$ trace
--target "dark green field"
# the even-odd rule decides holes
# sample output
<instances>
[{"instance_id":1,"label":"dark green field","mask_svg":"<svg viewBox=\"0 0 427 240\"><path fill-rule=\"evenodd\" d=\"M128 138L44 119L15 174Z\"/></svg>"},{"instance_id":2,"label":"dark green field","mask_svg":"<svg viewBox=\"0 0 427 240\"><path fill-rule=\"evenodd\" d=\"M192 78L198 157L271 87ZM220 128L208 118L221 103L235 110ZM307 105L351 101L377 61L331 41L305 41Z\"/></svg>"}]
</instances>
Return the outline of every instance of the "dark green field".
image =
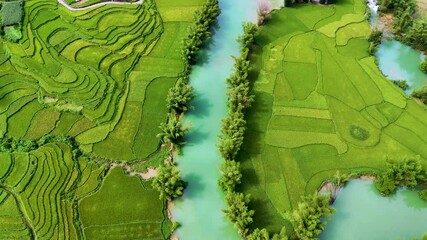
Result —
<instances>
[{"instance_id":1,"label":"dark green field","mask_svg":"<svg viewBox=\"0 0 427 240\"><path fill-rule=\"evenodd\" d=\"M385 168L385 158L401 159L405 156L420 155L425 165L427 157L427 115L425 107L411 99L384 77L376 66L374 57L369 56L367 38L370 32L370 27L364 16L366 6L359 0L344 0L333 6L306 5L298 4L291 8L284 8L273 13L265 26L260 29L252 59L254 64L252 75L254 82L255 103L248 113L248 129L240 158L242 162L243 182L242 190L252 196L252 208L256 211L253 227L265 227L273 232L279 232L282 226L289 223L285 219L286 213L293 209L303 195L314 193L324 181L330 177L338 170L342 172L376 172Z\"/></svg>"}]
</instances>

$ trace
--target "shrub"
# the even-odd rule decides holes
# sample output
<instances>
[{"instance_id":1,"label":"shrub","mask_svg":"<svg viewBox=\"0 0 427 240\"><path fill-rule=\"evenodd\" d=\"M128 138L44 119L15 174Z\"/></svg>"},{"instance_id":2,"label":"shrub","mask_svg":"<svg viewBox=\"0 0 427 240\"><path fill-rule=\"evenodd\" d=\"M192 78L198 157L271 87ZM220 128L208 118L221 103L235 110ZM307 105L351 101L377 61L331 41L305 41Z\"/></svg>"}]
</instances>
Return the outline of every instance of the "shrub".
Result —
<instances>
[{"instance_id":1,"label":"shrub","mask_svg":"<svg viewBox=\"0 0 427 240\"><path fill-rule=\"evenodd\" d=\"M256 228L253 232L246 237L246 240L270 240L269 234L267 230L266 229L262 229Z\"/></svg>"},{"instance_id":2,"label":"shrub","mask_svg":"<svg viewBox=\"0 0 427 240\"><path fill-rule=\"evenodd\" d=\"M368 37L368 41L379 44L381 43L381 39L382 39L383 32L377 29L373 29L370 34L369 39Z\"/></svg>"},{"instance_id":3,"label":"shrub","mask_svg":"<svg viewBox=\"0 0 427 240\"><path fill-rule=\"evenodd\" d=\"M383 175L379 175L375 181L375 185L378 190L382 195L387 196L394 193L396 191L396 187L395 183L392 178L392 177L386 174L381 174Z\"/></svg>"},{"instance_id":4,"label":"shrub","mask_svg":"<svg viewBox=\"0 0 427 240\"><path fill-rule=\"evenodd\" d=\"M246 122L244 119L244 115L241 109L235 112L230 111L228 115L222 122L221 131L221 135L219 140L218 147L223 159L228 160L234 160L239 152L240 148L243 143L246 126Z\"/></svg>"},{"instance_id":5,"label":"shrub","mask_svg":"<svg viewBox=\"0 0 427 240\"><path fill-rule=\"evenodd\" d=\"M15 1L11 2L3 2L2 5L1 10L2 20L2 24L5 26L13 25L21 23L23 16L22 2L18 1Z\"/></svg>"}]
</instances>

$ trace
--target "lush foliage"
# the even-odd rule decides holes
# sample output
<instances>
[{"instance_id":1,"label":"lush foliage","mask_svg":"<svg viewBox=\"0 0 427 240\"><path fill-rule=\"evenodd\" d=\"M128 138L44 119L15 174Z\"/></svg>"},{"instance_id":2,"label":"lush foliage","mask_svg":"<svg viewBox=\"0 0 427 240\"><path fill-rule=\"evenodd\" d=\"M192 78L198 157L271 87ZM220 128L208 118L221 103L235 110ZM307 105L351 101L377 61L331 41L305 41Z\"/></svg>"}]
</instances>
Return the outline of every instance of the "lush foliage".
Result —
<instances>
[{"instance_id":1,"label":"lush foliage","mask_svg":"<svg viewBox=\"0 0 427 240\"><path fill-rule=\"evenodd\" d=\"M419 193L420 198L426 201L427 201L427 190L420 190Z\"/></svg>"},{"instance_id":2,"label":"lush foliage","mask_svg":"<svg viewBox=\"0 0 427 240\"><path fill-rule=\"evenodd\" d=\"M227 217L233 224L238 231L241 236L245 236L248 231L247 226L253 222L252 215L253 217L254 212L253 210L249 210L248 205L250 201L250 195L246 195L242 193L228 191L226 197L227 209L223 211L225 212Z\"/></svg>"},{"instance_id":3,"label":"lush foliage","mask_svg":"<svg viewBox=\"0 0 427 240\"><path fill-rule=\"evenodd\" d=\"M395 85L403 90L407 90L409 87L409 86L406 80L393 80L393 82Z\"/></svg>"},{"instance_id":4,"label":"lush foliage","mask_svg":"<svg viewBox=\"0 0 427 240\"><path fill-rule=\"evenodd\" d=\"M371 32L370 36L369 36L368 40L370 43L369 50L368 50L371 55L374 55L377 50L378 50L379 46L381 43L383 32L377 29L373 29Z\"/></svg>"},{"instance_id":5,"label":"lush foliage","mask_svg":"<svg viewBox=\"0 0 427 240\"><path fill-rule=\"evenodd\" d=\"M347 184L350 179L353 175L348 173L341 173L338 169L335 174L333 176L329 181L332 185L331 193L330 196L332 204L336 199L339 191L339 190Z\"/></svg>"},{"instance_id":6,"label":"lush foliage","mask_svg":"<svg viewBox=\"0 0 427 240\"><path fill-rule=\"evenodd\" d=\"M397 187L403 187L413 188L417 186L419 182L425 180L426 174L421 165L420 158L405 158L402 160L398 160L394 161L390 160L387 161L387 170L380 175L375 182L377 189L384 195L389 195L394 193Z\"/></svg>"},{"instance_id":7,"label":"lush foliage","mask_svg":"<svg viewBox=\"0 0 427 240\"><path fill-rule=\"evenodd\" d=\"M221 165L221 177L219 181L219 184L222 190L225 192L234 190L236 185L240 184L242 175L240 171L240 163L232 160L226 160L228 161L224 161Z\"/></svg>"},{"instance_id":8,"label":"lush foliage","mask_svg":"<svg viewBox=\"0 0 427 240\"><path fill-rule=\"evenodd\" d=\"M184 47L182 51L182 55L184 60L190 65L195 63L196 61L197 54L202 45L206 40L210 38L211 34L210 29L211 26L215 21L221 10L220 11L218 0L208 0L201 10L197 11L194 18L194 23L189 29L188 36L184 40Z\"/></svg>"},{"instance_id":9,"label":"lush foliage","mask_svg":"<svg viewBox=\"0 0 427 240\"><path fill-rule=\"evenodd\" d=\"M181 178L180 170L176 166L168 163L161 166L157 169L157 175L154 179L152 184L153 188L157 189L160 193L160 198L162 199L164 198L168 200L172 200L179 197L183 195L186 184Z\"/></svg>"},{"instance_id":10,"label":"lush foliage","mask_svg":"<svg viewBox=\"0 0 427 240\"><path fill-rule=\"evenodd\" d=\"M427 74L427 58L422 62L420 64L420 68L423 72Z\"/></svg>"},{"instance_id":11,"label":"lush foliage","mask_svg":"<svg viewBox=\"0 0 427 240\"><path fill-rule=\"evenodd\" d=\"M424 86L419 89L412 92L411 95L412 96L419 99L419 100L425 104L427 104L427 86Z\"/></svg>"},{"instance_id":12,"label":"lush foliage","mask_svg":"<svg viewBox=\"0 0 427 240\"><path fill-rule=\"evenodd\" d=\"M292 213L292 220L291 220L294 230L297 235L299 239L309 240L310 239L317 239L317 235L321 233L325 228L326 222L321 220L323 219L321 218L328 217L335 212L329 205L329 197L321 195L314 194L304 197L302 202L299 203L297 207Z\"/></svg>"},{"instance_id":13,"label":"lush foliage","mask_svg":"<svg viewBox=\"0 0 427 240\"><path fill-rule=\"evenodd\" d=\"M181 146L185 144L184 138L184 134L188 131L188 129L183 127L181 118L176 116L175 114L171 113L169 116L167 123L161 123L159 128L163 131L156 136L160 138L161 138L162 142L165 143L171 143L175 146L179 148Z\"/></svg>"},{"instance_id":14,"label":"lush foliage","mask_svg":"<svg viewBox=\"0 0 427 240\"><path fill-rule=\"evenodd\" d=\"M190 109L191 106L189 105L190 101L194 99L193 89L191 85L185 82L183 78L180 78L174 87L170 89L167 98L167 107L176 111L177 113L178 114L183 113Z\"/></svg>"}]
</instances>

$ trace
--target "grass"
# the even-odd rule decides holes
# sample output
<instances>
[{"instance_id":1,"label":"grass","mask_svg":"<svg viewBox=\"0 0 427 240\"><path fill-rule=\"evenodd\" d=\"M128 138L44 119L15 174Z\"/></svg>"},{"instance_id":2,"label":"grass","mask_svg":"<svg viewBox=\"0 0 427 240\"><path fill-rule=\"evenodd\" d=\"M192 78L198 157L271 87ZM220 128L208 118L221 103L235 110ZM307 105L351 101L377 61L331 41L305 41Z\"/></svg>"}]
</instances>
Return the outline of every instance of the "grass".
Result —
<instances>
[{"instance_id":1,"label":"grass","mask_svg":"<svg viewBox=\"0 0 427 240\"><path fill-rule=\"evenodd\" d=\"M272 232L279 232L283 225L290 227L285 215L295 208L302 195L311 194L318 189L322 182L329 178L338 170L342 172L375 172L385 168L385 156L396 158L419 155L426 165L427 155L427 140L425 136L427 129L427 115L424 107L418 104L403 93L383 76L368 53L369 24L364 20L364 2L357 0L343 0L336 5L324 6L301 4L274 12L265 26L261 27L255 41L256 45L251 56L253 64L252 78L254 83L255 102L247 115L248 127L242 152L239 157L242 165L243 183L240 190L251 194L253 199L252 207L256 210L252 227L266 228Z\"/></svg>"}]
</instances>

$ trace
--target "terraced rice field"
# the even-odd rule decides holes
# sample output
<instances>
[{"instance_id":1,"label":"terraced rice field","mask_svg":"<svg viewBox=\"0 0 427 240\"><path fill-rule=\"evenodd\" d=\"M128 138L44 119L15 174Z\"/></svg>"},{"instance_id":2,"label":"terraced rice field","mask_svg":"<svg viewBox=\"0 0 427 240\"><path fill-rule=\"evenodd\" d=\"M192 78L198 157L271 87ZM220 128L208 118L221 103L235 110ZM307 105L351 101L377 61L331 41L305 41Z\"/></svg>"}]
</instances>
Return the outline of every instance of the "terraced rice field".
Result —
<instances>
[{"instance_id":1,"label":"terraced rice field","mask_svg":"<svg viewBox=\"0 0 427 240\"><path fill-rule=\"evenodd\" d=\"M170 222L167 218L165 202L159 199L159 194L151 188L151 182L128 176L118 168L110 170L110 161L132 162L141 163L158 150L160 143L156 136L159 132L158 125L167 119L166 95L184 69L184 64L180 56L181 42L193 20L194 11L203 4L204 0L187 0L176 3L164 0L145 0L143 4L106 5L81 11L70 11L54 0L31 0L25 2L25 17L23 21L23 37L17 44L0 40L0 138L7 137L18 139L36 140L48 134L55 136L70 136L75 138L81 150L90 157L73 158L71 146L60 142L46 144L30 152L0 152L0 239L121 239L166 239L170 233Z\"/></svg>"},{"instance_id":2,"label":"terraced rice field","mask_svg":"<svg viewBox=\"0 0 427 240\"><path fill-rule=\"evenodd\" d=\"M330 177L338 170L342 172L375 172L385 167L385 156L396 159L420 154L423 164L427 164L427 114L425 108L406 95L383 76L376 65L374 57L369 56L367 50L369 45L367 38L370 32L370 27L364 16L366 6L359 0L342 0L335 6L299 5L292 8L284 8L273 13L267 25L260 29L252 59L255 64L252 74L256 99L253 107L248 114L248 129L240 158L242 162L243 182L242 191L250 193L253 199L252 208L256 210L253 227L265 227L273 232L279 232L283 225L290 227L285 217L287 212L295 207L301 196L315 192L324 180Z\"/></svg>"},{"instance_id":3,"label":"terraced rice field","mask_svg":"<svg viewBox=\"0 0 427 240\"><path fill-rule=\"evenodd\" d=\"M148 0L144 4L124 5L108 5L88 10L71 12L55 1L29 1L25 4L24 37L18 44L4 42L0 50L0 89L1 93L0 126L0 136L5 134L17 138L36 139L48 133L73 136L86 152L91 152L96 156L110 159L127 161L145 158L157 149L159 141L155 136L159 132L158 125L165 120L167 111L164 101L167 91L175 82L178 76L183 70L183 63L180 57L181 39L184 35L194 12L203 1L186 1L187 5L175 6L164 1L155 2Z\"/></svg>"}]
</instances>

